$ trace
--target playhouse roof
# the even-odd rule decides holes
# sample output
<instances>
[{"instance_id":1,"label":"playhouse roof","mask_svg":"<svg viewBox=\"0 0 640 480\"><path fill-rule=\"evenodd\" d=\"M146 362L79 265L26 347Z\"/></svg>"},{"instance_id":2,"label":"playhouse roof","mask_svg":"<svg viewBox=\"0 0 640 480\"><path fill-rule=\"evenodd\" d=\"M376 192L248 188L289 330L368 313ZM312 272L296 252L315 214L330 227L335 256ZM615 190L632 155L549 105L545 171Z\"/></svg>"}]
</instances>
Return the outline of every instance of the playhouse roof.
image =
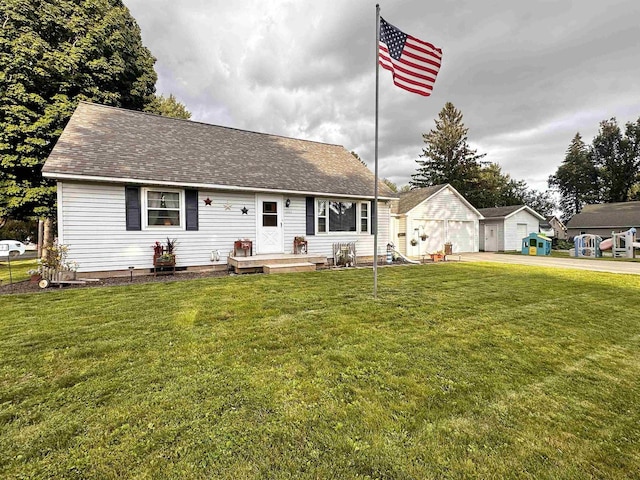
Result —
<instances>
[{"instance_id":1,"label":"playhouse roof","mask_svg":"<svg viewBox=\"0 0 640 480\"><path fill-rule=\"evenodd\" d=\"M199 188L213 188L256 191L270 191L316 195L374 198L374 175L366 166L342 146L248 131L83 102L80 102L42 169L44 176L57 179L169 185ZM379 182L379 195L383 200L397 197L383 182Z\"/></svg>"}]
</instances>

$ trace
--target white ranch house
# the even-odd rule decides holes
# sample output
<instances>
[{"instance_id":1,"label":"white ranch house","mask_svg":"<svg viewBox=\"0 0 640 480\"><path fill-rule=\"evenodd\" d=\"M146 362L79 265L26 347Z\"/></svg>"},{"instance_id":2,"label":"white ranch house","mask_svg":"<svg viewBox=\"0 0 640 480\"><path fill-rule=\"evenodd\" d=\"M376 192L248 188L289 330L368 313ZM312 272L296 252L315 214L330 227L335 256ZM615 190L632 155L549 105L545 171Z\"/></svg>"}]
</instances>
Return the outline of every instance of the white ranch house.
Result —
<instances>
[{"instance_id":1,"label":"white ranch house","mask_svg":"<svg viewBox=\"0 0 640 480\"><path fill-rule=\"evenodd\" d=\"M355 242L358 257L373 257L374 202L374 178L371 171L341 146L270 135L81 102L72 116L43 168L43 176L57 181L58 241L69 246L69 259L79 263L79 272L110 272L152 268L153 242L177 238L176 267L226 266L236 240L247 239L252 242L254 254L292 254L294 237L306 237L309 254L332 258L332 244L339 242ZM389 204L396 196L387 186L379 182L378 229L380 252L384 252L389 236Z\"/></svg>"}]
</instances>

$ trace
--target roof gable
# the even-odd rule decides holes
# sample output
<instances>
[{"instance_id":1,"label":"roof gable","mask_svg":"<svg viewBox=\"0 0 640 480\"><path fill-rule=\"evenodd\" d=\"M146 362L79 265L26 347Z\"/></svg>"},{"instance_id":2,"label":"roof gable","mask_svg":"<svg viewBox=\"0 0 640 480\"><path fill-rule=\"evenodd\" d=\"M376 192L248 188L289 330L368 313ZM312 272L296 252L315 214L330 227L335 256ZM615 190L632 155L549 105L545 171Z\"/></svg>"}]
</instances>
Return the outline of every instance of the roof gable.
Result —
<instances>
[{"instance_id":1,"label":"roof gable","mask_svg":"<svg viewBox=\"0 0 640 480\"><path fill-rule=\"evenodd\" d=\"M487 219L505 219L519 212L524 210L528 212L539 220L545 220L545 218L529 207L525 205L514 205L512 206L498 207L488 208L484 208L477 210Z\"/></svg>"},{"instance_id":2,"label":"roof gable","mask_svg":"<svg viewBox=\"0 0 640 480\"><path fill-rule=\"evenodd\" d=\"M81 101L42 169L46 177L125 182L136 182L253 190L261 190L369 197L374 197L374 174L349 152L341 146L247 131L88 103ZM379 194L382 199L397 197L383 182L379 182Z\"/></svg>"},{"instance_id":3,"label":"roof gable","mask_svg":"<svg viewBox=\"0 0 640 480\"><path fill-rule=\"evenodd\" d=\"M567 228L617 228L640 227L640 201L633 202L624 202L604 204L597 204L585 205L580 213L573 216L567 223Z\"/></svg>"},{"instance_id":4,"label":"roof gable","mask_svg":"<svg viewBox=\"0 0 640 480\"><path fill-rule=\"evenodd\" d=\"M465 199L454 187L449 184L442 184L440 185L430 186L411 190L400 194L400 199L394 202L392 206L391 212L397 214L405 214L436 195L444 189L448 189L455 195L470 209L480 217L481 215L478 210Z\"/></svg>"}]
</instances>

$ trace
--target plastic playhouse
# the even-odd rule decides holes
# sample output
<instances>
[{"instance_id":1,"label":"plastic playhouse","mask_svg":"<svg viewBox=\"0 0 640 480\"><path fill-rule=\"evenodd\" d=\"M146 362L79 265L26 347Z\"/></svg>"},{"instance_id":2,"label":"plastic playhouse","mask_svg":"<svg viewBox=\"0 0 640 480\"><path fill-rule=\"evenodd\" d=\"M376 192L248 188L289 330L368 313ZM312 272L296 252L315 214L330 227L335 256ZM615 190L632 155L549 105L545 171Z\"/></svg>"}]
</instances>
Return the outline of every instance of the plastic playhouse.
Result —
<instances>
[{"instance_id":1,"label":"plastic playhouse","mask_svg":"<svg viewBox=\"0 0 640 480\"><path fill-rule=\"evenodd\" d=\"M603 250L607 250L611 249L613 258L635 258L635 248L640 248L640 242L636 241L636 228L630 228L629 230L617 233L612 231L612 237L601 242L600 249Z\"/></svg>"},{"instance_id":2,"label":"plastic playhouse","mask_svg":"<svg viewBox=\"0 0 640 480\"><path fill-rule=\"evenodd\" d=\"M546 236L536 233L531 233L529 236L522 239L522 249L521 253L524 255L531 255L535 256L550 255L551 253L552 240Z\"/></svg>"},{"instance_id":3,"label":"plastic playhouse","mask_svg":"<svg viewBox=\"0 0 640 480\"><path fill-rule=\"evenodd\" d=\"M602 239L600 236L591 234L583 234L574 237L574 249L570 249L571 256L589 258L598 258L602 257L602 253L600 246Z\"/></svg>"}]
</instances>

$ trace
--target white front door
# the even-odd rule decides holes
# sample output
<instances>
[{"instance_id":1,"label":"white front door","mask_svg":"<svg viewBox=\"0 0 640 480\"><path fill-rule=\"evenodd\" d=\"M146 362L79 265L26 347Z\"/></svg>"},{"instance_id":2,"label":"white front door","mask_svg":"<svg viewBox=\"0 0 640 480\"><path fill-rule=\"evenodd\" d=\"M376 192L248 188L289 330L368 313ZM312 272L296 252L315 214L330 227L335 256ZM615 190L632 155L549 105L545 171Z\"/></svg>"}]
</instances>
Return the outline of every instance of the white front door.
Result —
<instances>
[{"instance_id":1,"label":"white front door","mask_svg":"<svg viewBox=\"0 0 640 480\"><path fill-rule=\"evenodd\" d=\"M497 225L491 225L487 224L484 229L485 237L484 250L490 252L494 252L498 251L498 232Z\"/></svg>"},{"instance_id":2,"label":"white front door","mask_svg":"<svg viewBox=\"0 0 640 480\"><path fill-rule=\"evenodd\" d=\"M277 253L284 253L283 228L283 217L282 206L283 202L281 196L258 196L257 203L257 242L256 251L258 254Z\"/></svg>"}]
</instances>

